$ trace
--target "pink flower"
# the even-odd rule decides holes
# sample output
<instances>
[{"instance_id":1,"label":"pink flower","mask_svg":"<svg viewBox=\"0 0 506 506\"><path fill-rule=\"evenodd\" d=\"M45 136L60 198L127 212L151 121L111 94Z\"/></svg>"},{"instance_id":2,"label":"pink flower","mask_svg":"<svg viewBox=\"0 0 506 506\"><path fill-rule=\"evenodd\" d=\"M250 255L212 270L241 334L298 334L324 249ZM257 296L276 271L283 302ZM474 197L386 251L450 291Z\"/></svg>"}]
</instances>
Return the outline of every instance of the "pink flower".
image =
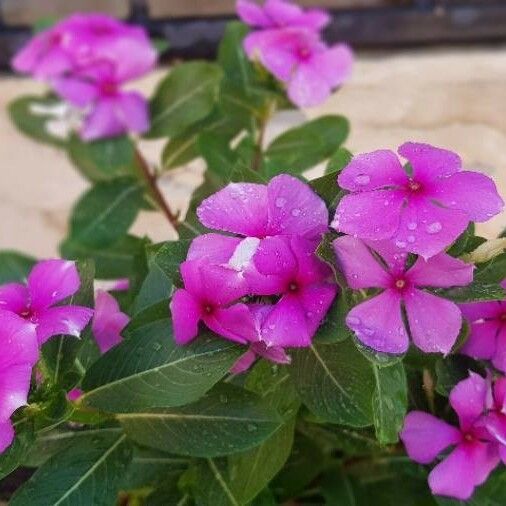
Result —
<instances>
[{"instance_id":1,"label":"pink flower","mask_svg":"<svg viewBox=\"0 0 506 506\"><path fill-rule=\"evenodd\" d=\"M244 42L244 49L250 59L259 59L263 66L281 81L287 84L289 99L299 107L308 107L315 106L323 102L331 93L333 89L341 85L350 75L353 62L353 54L350 48L345 44L339 44L329 47L324 44L316 32L300 28L287 28L254 32L247 36Z\"/></svg>"},{"instance_id":2,"label":"pink flower","mask_svg":"<svg viewBox=\"0 0 506 506\"><path fill-rule=\"evenodd\" d=\"M320 30L326 26L330 20L329 16L325 11L317 9L309 9L305 11L300 7L284 0L266 0L263 7L250 0L238 0L236 4L237 13L241 20L253 27L265 29L292 27L301 27L316 31Z\"/></svg>"},{"instance_id":3,"label":"pink flower","mask_svg":"<svg viewBox=\"0 0 506 506\"><path fill-rule=\"evenodd\" d=\"M446 447L455 446L450 454L434 467L429 476L429 485L433 494L448 496L463 500L470 498L476 486L485 482L490 473L499 463L498 445L481 424L482 416L486 409L487 393L487 384L485 379L474 373L470 373L470 377L456 385L450 395L450 403L459 418L460 428L458 429L427 413L416 411L410 412L405 419L404 427L400 435L409 457L419 463L426 464L431 463Z\"/></svg>"},{"instance_id":4,"label":"pink flower","mask_svg":"<svg viewBox=\"0 0 506 506\"><path fill-rule=\"evenodd\" d=\"M114 297L107 292L102 290L97 290L95 297L95 310L92 322L92 330L96 341L102 355L122 341L121 333L130 320L129 316L122 312L119 307L118 303Z\"/></svg>"},{"instance_id":5,"label":"pink flower","mask_svg":"<svg viewBox=\"0 0 506 506\"><path fill-rule=\"evenodd\" d=\"M483 174L461 170L461 160L457 154L425 144L405 143L399 149L399 154L409 161L413 174L407 174L394 152L387 150L381 150L357 156L339 175L338 182L341 187L350 191L339 203L332 226L337 230L360 238L373 240L392 239L399 248L429 258L450 245L466 227L470 221L482 222L499 213L504 205L492 180Z\"/></svg>"},{"instance_id":6,"label":"pink flower","mask_svg":"<svg viewBox=\"0 0 506 506\"><path fill-rule=\"evenodd\" d=\"M31 381L32 369L38 359L38 343L34 325L27 322L18 316L8 311L0 310L0 348L2 352L0 356L0 452L4 451L12 442L14 438L14 428L10 420L11 415L20 407L26 404Z\"/></svg>"},{"instance_id":7,"label":"pink flower","mask_svg":"<svg viewBox=\"0 0 506 506\"><path fill-rule=\"evenodd\" d=\"M77 388L74 388L68 392L66 398L67 396L67 400L71 402L77 401L83 394L84 393L81 389Z\"/></svg>"},{"instance_id":8,"label":"pink flower","mask_svg":"<svg viewBox=\"0 0 506 506\"><path fill-rule=\"evenodd\" d=\"M268 314L263 315L264 319L260 333L261 341L269 347L302 347L309 346L313 337L336 296L337 286L331 280L331 270L315 254L317 243L297 236L287 237L280 236L267 238L261 242L253 258L256 267L259 273L270 277L267 287L263 289L263 281L255 276L252 280L246 271L245 277L250 284L250 292L264 295L281 294L281 297Z\"/></svg>"},{"instance_id":9,"label":"pink flower","mask_svg":"<svg viewBox=\"0 0 506 506\"><path fill-rule=\"evenodd\" d=\"M169 305L171 309L175 341L179 344L186 344L197 336L199 322L203 321L206 326L217 334L233 341L245 344L255 336L255 330L253 320L248 307L244 304L236 301L247 294L247 288L240 274L235 269L225 266L212 264L206 259L200 260L187 260L181 264L180 269L185 288L176 290Z\"/></svg>"},{"instance_id":10,"label":"pink flower","mask_svg":"<svg viewBox=\"0 0 506 506\"><path fill-rule=\"evenodd\" d=\"M341 236L333 242L338 261L351 288L360 289L375 287L384 289L381 293L355 306L347 315L346 322L363 344L377 351L398 354L403 353L408 349L409 341L402 315L401 303L405 309L411 335L416 346L425 352L436 352L449 353L461 329L461 312L457 305L452 302L421 289L423 287L441 287L464 286L472 281L473 266L465 263L444 253L439 254L427 260L419 258L411 268L405 268L407 255L394 248L388 241L369 244L381 256L386 266L379 262L364 241L348 236Z\"/></svg>"},{"instance_id":11,"label":"pink flower","mask_svg":"<svg viewBox=\"0 0 506 506\"><path fill-rule=\"evenodd\" d=\"M117 136L127 132L143 133L149 129L149 114L146 100L140 93L133 91L123 91L121 87L124 81L116 74L115 66L111 64L101 64L73 74L67 77L55 78L52 83L55 90L60 96L72 104L87 111L80 135L83 140L95 140L101 138Z\"/></svg>"},{"instance_id":12,"label":"pink flower","mask_svg":"<svg viewBox=\"0 0 506 506\"><path fill-rule=\"evenodd\" d=\"M468 339L462 348L461 353L477 359L491 360L495 367L503 372L506 372L506 300L502 301L468 303L460 305L463 314L470 324L470 333ZM501 284L502 288L506 288L506 279Z\"/></svg>"},{"instance_id":13,"label":"pink flower","mask_svg":"<svg viewBox=\"0 0 506 506\"><path fill-rule=\"evenodd\" d=\"M45 343L50 337L61 334L72 335L78 337L91 318L94 311L85 307L73 305L54 306L59 302L76 293L80 285L79 275L74 262L63 260L54 259L39 262L35 265L28 276L27 285L16 283L10 283L0 286L0 309L13 312L35 325L39 344Z\"/></svg>"},{"instance_id":14,"label":"pink flower","mask_svg":"<svg viewBox=\"0 0 506 506\"><path fill-rule=\"evenodd\" d=\"M19 72L32 74L36 77L45 79L61 76L101 62L107 61L115 65L117 77L121 80L133 79L141 76L153 68L158 57L143 28L130 26L111 17L101 14L75 14L33 37L15 56L12 63L14 69Z\"/></svg>"},{"instance_id":15,"label":"pink flower","mask_svg":"<svg viewBox=\"0 0 506 506\"><path fill-rule=\"evenodd\" d=\"M482 418L481 424L499 444L499 454L504 464L506 464L506 377L500 377L493 382L487 396L487 414Z\"/></svg>"},{"instance_id":16,"label":"pink flower","mask_svg":"<svg viewBox=\"0 0 506 506\"><path fill-rule=\"evenodd\" d=\"M202 224L209 228L229 232L248 237L262 238L277 235L298 235L309 239L318 238L328 230L328 211L324 202L308 185L289 175L283 174L273 178L267 185L248 183L231 183L223 189L205 199L197 209L197 215Z\"/></svg>"}]
</instances>

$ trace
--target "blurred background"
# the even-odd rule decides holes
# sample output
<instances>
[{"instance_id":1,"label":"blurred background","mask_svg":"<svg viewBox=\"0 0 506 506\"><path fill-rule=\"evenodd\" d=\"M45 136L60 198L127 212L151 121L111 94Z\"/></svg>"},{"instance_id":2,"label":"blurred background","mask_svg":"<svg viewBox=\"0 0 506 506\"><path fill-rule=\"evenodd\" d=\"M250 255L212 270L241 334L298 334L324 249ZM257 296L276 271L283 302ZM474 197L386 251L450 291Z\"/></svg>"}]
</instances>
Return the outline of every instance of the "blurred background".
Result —
<instances>
[{"instance_id":1,"label":"blurred background","mask_svg":"<svg viewBox=\"0 0 506 506\"><path fill-rule=\"evenodd\" d=\"M328 42L347 41L356 49L357 59L352 78L323 105L303 112L308 117L329 113L345 114L353 126L346 146L354 153L381 148L395 148L406 140L423 141L455 150L461 155L467 168L482 170L495 178L502 194L506 196L506 0L298 0L299 5L324 7L332 11L333 19L325 34ZM70 207L87 185L73 169L63 153L50 147L37 144L18 133L8 118L6 104L21 94L39 94L45 91L45 85L11 74L8 61L30 36L34 25L78 11L101 11L145 26L153 37L168 39L170 46L162 58L166 68L179 59L208 58L213 56L227 21L234 18L234 0L0 0L0 248L16 249L43 257L56 255L58 242L63 236ZM184 209L189 193L200 180L201 166L195 164L168 173L163 179L163 190L176 208ZM175 237L161 216L145 212L135 225L134 233L148 233L155 241ZM275 118L269 132L270 137L302 120L302 113L283 113ZM492 237L506 226L504 213L480 228L482 234ZM162 67L137 85L148 96L167 69ZM150 161L156 164L162 143L142 141L141 147Z\"/></svg>"}]
</instances>

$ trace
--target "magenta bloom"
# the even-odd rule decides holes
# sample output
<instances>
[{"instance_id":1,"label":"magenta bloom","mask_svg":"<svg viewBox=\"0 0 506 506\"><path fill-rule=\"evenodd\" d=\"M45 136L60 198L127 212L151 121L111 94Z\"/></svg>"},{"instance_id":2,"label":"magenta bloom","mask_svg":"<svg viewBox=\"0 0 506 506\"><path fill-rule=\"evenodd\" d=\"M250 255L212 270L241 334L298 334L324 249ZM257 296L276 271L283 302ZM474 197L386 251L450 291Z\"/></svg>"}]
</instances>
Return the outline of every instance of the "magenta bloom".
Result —
<instances>
[{"instance_id":1,"label":"magenta bloom","mask_svg":"<svg viewBox=\"0 0 506 506\"><path fill-rule=\"evenodd\" d=\"M60 76L80 70L100 62L109 62L115 65L117 77L121 80L133 79L141 76L153 68L157 59L157 55L146 33L142 28L130 26L111 17L101 14L76 14L56 24L51 28L35 36L17 53L12 62L13 68L19 72L31 74L38 78L46 79Z\"/></svg>"},{"instance_id":2,"label":"magenta bloom","mask_svg":"<svg viewBox=\"0 0 506 506\"><path fill-rule=\"evenodd\" d=\"M427 413L416 411L409 413L405 420L404 427L400 435L409 457L419 463L426 464L430 463L444 450L450 446L455 446L450 454L434 467L429 476L429 486L434 494L452 497L463 500L470 498L476 486L485 482L490 473L499 463L498 445L481 424L482 416L486 410L487 390L486 380L474 373L470 373L470 377L456 385L450 395L450 403L458 415L460 424L458 429Z\"/></svg>"},{"instance_id":3,"label":"magenta bloom","mask_svg":"<svg viewBox=\"0 0 506 506\"><path fill-rule=\"evenodd\" d=\"M124 82L117 76L115 66L111 64L102 64L70 76L53 79L53 87L60 96L72 104L87 111L83 127L80 133L82 140L95 140L101 138L117 136L127 132L144 133L149 129L149 114L146 100L140 93L133 91L124 91L120 88Z\"/></svg>"},{"instance_id":4,"label":"magenta bloom","mask_svg":"<svg viewBox=\"0 0 506 506\"><path fill-rule=\"evenodd\" d=\"M270 29L292 27L301 27L316 31L320 30L326 26L330 20L329 16L325 11L318 9L309 9L305 11L300 7L290 2L283 0L266 0L262 7L253 1L249 0L238 0L236 4L237 13L241 20L253 27L264 29Z\"/></svg>"},{"instance_id":5,"label":"magenta bloom","mask_svg":"<svg viewBox=\"0 0 506 506\"><path fill-rule=\"evenodd\" d=\"M50 337L61 334L72 335L78 337L93 315L93 310L86 307L72 305L54 306L59 302L76 293L80 285L79 275L74 262L63 260L55 259L38 262L29 274L26 286L18 283L10 283L0 286L0 309L13 312L35 325L39 344L45 343Z\"/></svg>"},{"instance_id":6,"label":"magenta bloom","mask_svg":"<svg viewBox=\"0 0 506 506\"><path fill-rule=\"evenodd\" d=\"M31 380L32 369L38 359L38 343L34 325L24 320L11 312L0 310L0 348L2 352L0 356L0 452L4 451L12 443L14 436L14 428L10 420L11 415L20 407L26 404Z\"/></svg>"},{"instance_id":7,"label":"magenta bloom","mask_svg":"<svg viewBox=\"0 0 506 506\"><path fill-rule=\"evenodd\" d=\"M261 242L253 259L258 272L271 278L264 288L262 279L255 277L251 280L246 272L246 278L250 284L251 293L267 295L272 294L281 294L281 297L269 313L265 315L260 334L262 342L269 347L302 347L309 346L314 335L337 294L337 286L331 280L332 274L328 266L315 255L317 243L297 236L287 237L279 236L267 238Z\"/></svg>"},{"instance_id":8,"label":"magenta bloom","mask_svg":"<svg viewBox=\"0 0 506 506\"><path fill-rule=\"evenodd\" d=\"M206 326L214 332L226 338L243 344L255 338L255 330L253 320L248 307L242 303L236 303L239 299L247 294L247 289L240 272L230 267L212 264L206 259L200 260L187 260L181 264L180 269L185 288L176 290L172 298L170 305L173 323L175 341L179 344L185 344L197 337L199 321L203 321Z\"/></svg>"},{"instance_id":9,"label":"magenta bloom","mask_svg":"<svg viewBox=\"0 0 506 506\"><path fill-rule=\"evenodd\" d=\"M353 54L350 48L345 44L339 44L329 47L322 42L318 34L313 31L299 28L286 28L282 29L254 32L246 37L244 41L244 49L250 59L257 59L278 79L287 85L289 99L299 107L309 107L319 105L330 95L333 89L341 85L350 75L353 62Z\"/></svg>"},{"instance_id":10,"label":"magenta bloom","mask_svg":"<svg viewBox=\"0 0 506 506\"><path fill-rule=\"evenodd\" d=\"M481 423L499 444L499 454L504 464L506 464L506 378L502 377L495 380L487 398L487 405L488 411Z\"/></svg>"},{"instance_id":11,"label":"magenta bloom","mask_svg":"<svg viewBox=\"0 0 506 506\"><path fill-rule=\"evenodd\" d=\"M121 333L130 320L129 316L122 312L119 307L118 303L114 297L107 292L102 290L97 290L95 297L95 310L92 322L92 330L96 341L102 355L122 341Z\"/></svg>"},{"instance_id":12,"label":"magenta bloom","mask_svg":"<svg viewBox=\"0 0 506 506\"><path fill-rule=\"evenodd\" d=\"M506 372L506 300L502 301L482 302L463 304L460 307L464 316L470 322L470 333L468 339L462 348L461 353L477 359L491 360L494 366L503 372ZM502 288L506 288L506 279L501 284Z\"/></svg>"},{"instance_id":13,"label":"magenta bloom","mask_svg":"<svg viewBox=\"0 0 506 506\"><path fill-rule=\"evenodd\" d=\"M414 172L409 176L393 151L381 150L355 157L339 175L338 182L341 187L350 191L339 203L332 226L337 230L360 238L373 240L392 239L399 248L429 258L447 247L462 233L470 221L483 222L500 212L504 204L497 192L494 182L487 176L476 172L462 171L460 157L455 153L428 145L409 142L399 147L399 154L408 160Z\"/></svg>"},{"instance_id":14,"label":"magenta bloom","mask_svg":"<svg viewBox=\"0 0 506 506\"><path fill-rule=\"evenodd\" d=\"M255 237L261 239L269 236L282 235L298 235L309 239L318 238L328 230L328 211L324 202L308 185L289 175L283 174L273 178L267 185L248 183L231 183L221 190L204 200L197 210L197 215L202 224L209 228L237 234L248 237Z\"/></svg>"},{"instance_id":15,"label":"magenta bloom","mask_svg":"<svg viewBox=\"0 0 506 506\"><path fill-rule=\"evenodd\" d=\"M398 251L387 241L370 244L383 259L387 267L378 261L364 241L349 236L341 236L333 242L338 261L346 277L349 286L354 289L375 288L384 289L381 293L355 306L347 315L346 322L363 344L377 351L397 354L404 353L409 347L408 335L402 318L401 305L404 305L412 338L416 346L425 352L436 352L449 353L460 331L462 319L460 309L452 302L421 289L425 287L441 287L464 286L470 283L473 277L473 266L465 263L444 253L439 254L427 260L419 258L412 267L406 270L405 265L407 254Z\"/></svg>"}]
</instances>

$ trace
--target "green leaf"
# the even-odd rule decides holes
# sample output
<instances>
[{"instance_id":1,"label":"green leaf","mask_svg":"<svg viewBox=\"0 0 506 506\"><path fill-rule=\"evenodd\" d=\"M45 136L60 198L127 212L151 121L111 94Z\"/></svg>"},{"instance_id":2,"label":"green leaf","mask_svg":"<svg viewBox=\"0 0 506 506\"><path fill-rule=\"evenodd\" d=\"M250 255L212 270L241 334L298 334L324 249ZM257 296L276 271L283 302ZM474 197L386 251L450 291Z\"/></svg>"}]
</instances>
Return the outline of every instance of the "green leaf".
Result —
<instances>
[{"instance_id":1,"label":"green leaf","mask_svg":"<svg viewBox=\"0 0 506 506\"><path fill-rule=\"evenodd\" d=\"M474 282L484 284L499 283L506 278L506 251L486 262L478 265L474 275Z\"/></svg>"},{"instance_id":2,"label":"green leaf","mask_svg":"<svg viewBox=\"0 0 506 506\"><path fill-rule=\"evenodd\" d=\"M382 367L372 364L372 368L374 373L376 386L372 401L374 423L376 431L376 437L381 444L395 444L398 440L398 436L403 424L407 409L407 384L406 375L402 363L398 363L387 367Z\"/></svg>"},{"instance_id":3,"label":"green leaf","mask_svg":"<svg viewBox=\"0 0 506 506\"><path fill-rule=\"evenodd\" d=\"M199 457L216 457L240 452L258 445L276 431L282 423L279 414L254 394L230 385L222 384L211 391L197 402L178 408L152 410L118 415L119 420L128 436L142 445L177 454Z\"/></svg>"},{"instance_id":4,"label":"green leaf","mask_svg":"<svg viewBox=\"0 0 506 506\"><path fill-rule=\"evenodd\" d=\"M277 137L268 147L265 156L275 164L277 174L287 171L298 174L329 158L346 139L349 131L348 121L343 116L332 116L328 115L308 122L298 127L291 129Z\"/></svg>"},{"instance_id":5,"label":"green leaf","mask_svg":"<svg viewBox=\"0 0 506 506\"><path fill-rule=\"evenodd\" d=\"M236 158L229 145L230 143L228 139L211 132L204 132L199 135L198 143L199 151L207 164L207 169L212 171L225 180L229 180L236 161Z\"/></svg>"},{"instance_id":6,"label":"green leaf","mask_svg":"<svg viewBox=\"0 0 506 506\"><path fill-rule=\"evenodd\" d=\"M33 428L27 422L15 424L16 435L13 442L4 452L0 454L0 480L7 476L21 465L23 464L32 449L35 438L33 431Z\"/></svg>"},{"instance_id":7,"label":"green leaf","mask_svg":"<svg viewBox=\"0 0 506 506\"><path fill-rule=\"evenodd\" d=\"M150 265L157 265L166 276L171 279L173 283L179 286L183 286L179 269L181 264L186 258L191 241L192 240L184 239L179 241L169 241L152 245L147 248L148 261Z\"/></svg>"},{"instance_id":8,"label":"green leaf","mask_svg":"<svg viewBox=\"0 0 506 506\"><path fill-rule=\"evenodd\" d=\"M506 299L506 290L502 288L499 284L495 283L486 284L474 281L469 286L454 288L436 291L444 297L458 303L466 302L503 300Z\"/></svg>"},{"instance_id":9,"label":"green leaf","mask_svg":"<svg viewBox=\"0 0 506 506\"><path fill-rule=\"evenodd\" d=\"M74 506L105 505L114 504L121 478L125 472L131 459L131 448L127 442L125 435L120 434L109 437L95 437L84 440L78 445L72 446L55 455L39 468L35 473L15 494L9 503L13 506L34 506L63 505Z\"/></svg>"},{"instance_id":10,"label":"green leaf","mask_svg":"<svg viewBox=\"0 0 506 506\"><path fill-rule=\"evenodd\" d=\"M82 334L81 338L70 336L61 335L53 337L45 343L42 349L42 354L47 372L52 382L56 384L63 385L66 374L70 372L74 366L74 362L77 355L85 340L91 339L91 331L89 325ZM94 307L94 288L93 286L95 269L92 261L87 260L76 263L80 279L80 287L78 292L69 298L68 305L78 305L88 307Z\"/></svg>"},{"instance_id":11,"label":"green leaf","mask_svg":"<svg viewBox=\"0 0 506 506\"><path fill-rule=\"evenodd\" d=\"M68 153L71 160L85 177L93 182L106 181L120 177L136 177L136 170L135 149L132 141L127 137L117 137L91 142L83 142L76 136L72 136L68 148Z\"/></svg>"},{"instance_id":12,"label":"green leaf","mask_svg":"<svg viewBox=\"0 0 506 506\"><path fill-rule=\"evenodd\" d=\"M168 304L169 299L173 289L173 285L171 279L162 271L158 265L154 264L150 268L146 277L134 301L133 308L133 314L137 314L156 304L164 301Z\"/></svg>"},{"instance_id":13,"label":"green leaf","mask_svg":"<svg viewBox=\"0 0 506 506\"><path fill-rule=\"evenodd\" d=\"M172 336L170 319L165 319L139 326L130 332L127 339L98 360L87 372L83 381L82 387L86 392L80 401L86 405L109 412L120 413L155 407L169 407L183 405L196 400L204 394L227 373L240 354L240 350L233 343L218 339L210 333L201 337L190 345L182 347L175 343Z\"/></svg>"},{"instance_id":14,"label":"green leaf","mask_svg":"<svg viewBox=\"0 0 506 506\"><path fill-rule=\"evenodd\" d=\"M151 129L146 135L149 139L176 135L181 133L191 125L204 118L210 113L214 106L223 72L217 64L196 61L177 65L159 85L150 104L151 114Z\"/></svg>"},{"instance_id":15,"label":"green leaf","mask_svg":"<svg viewBox=\"0 0 506 506\"><path fill-rule=\"evenodd\" d=\"M127 178L99 183L86 192L79 200L73 210L70 222L70 239L91 247L107 247L112 245L126 234L133 223L143 203L143 187L133 179L125 179Z\"/></svg>"},{"instance_id":16,"label":"green leaf","mask_svg":"<svg viewBox=\"0 0 506 506\"><path fill-rule=\"evenodd\" d=\"M75 260L93 259L95 266L97 279L115 279L132 276L134 270L136 258L143 254L147 240L130 235L126 235L110 246L106 248L94 246L86 246L75 240L69 238L60 244L60 254L64 258Z\"/></svg>"},{"instance_id":17,"label":"green leaf","mask_svg":"<svg viewBox=\"0 0 506 506\"><path fill-rule=\"evenodd\" d=\"M315 342L322 343L328 343L344 341L352 335L352 333L345 323L345 318L349 310L349 306L345 292L341 291L334 300L329 310L323 320L314 337Z\"/></svg>"},{"instance_id":18,"label":"green leaf","mask_svg":"<svg viewBox=\"0 0 506 506\"><path fill-rule=\"evenodd\" d=\"M0 251L0 284L8 282L24 282L36 260L33 258L24 254L9 250Z\"/></svg>"},{"instance_id":19,"label":"green leaf","mask_svg":"<svg viewBox=\"0 0 506 506\"><path fill-rule=\"evenodd\" d=\"M442 395L448 397L454 386L461 381L469 377L469 372L472 371L482 375L486 374L485 373L484 369L473 359L464 355L450 355L446 357L438 359L435 366L437 380L436 387L436 391Z\"/></svg>"},{"instance_id":20,"label":"green leaf","mask_svg":"<svg viewBox=\"0 0 506 506\"><path fill-rule=\"evenodd\" d=\"M304 404L317 416L330 422L358 427L370 425L373 420L372 404L371 402L374 391L375 380L370 364L356 348L351 340L333 344L314 344L309 348L293 351L293 362L290 370L298 392Z\"/></svg>"},{"instance_id":21,"label":"green leaf","mask_svg":"<svg viewBox=\"0 0 506 506\"><path fill-rule=\"evenodd\" d=\"M332 172L320 177L312 180L308 183L312 188L325 202L329 208L329 214L332 214L333 210L335 210L338 201L343 193L337 184L337 172Z\"/></svg>"},{"instance_id":22,"label":"green leaf","mask_svg":"<svg viewBox=\"0 0 506 506\"><path fill-rule=\"evenodd\" d=\"M328 162L325 170L325 174L336 174L336 185L337 183L337 177L338 173L348 165L351 161L353 157L352 153L347 149L343 147L340 147L333 153Z\"/></svg>"},{"instance_id":23,"label":"green leaf","mask_svg":"<svg viewBox=\"0 0 506 506\"><path fill-rule=\"evenodd\" d=\"M64 148L67 143L67 139L56 137L49 132L47 123L54 118L47 111L48 108L58 107L63 102L55 97L41 96L25 96L15 100L8 105L8 109L11 119L17 128L24 134L36 141L46 144L50 144L57 147ZM41 112L37 112L38 107Z\"/></svg>"}]
</instances>

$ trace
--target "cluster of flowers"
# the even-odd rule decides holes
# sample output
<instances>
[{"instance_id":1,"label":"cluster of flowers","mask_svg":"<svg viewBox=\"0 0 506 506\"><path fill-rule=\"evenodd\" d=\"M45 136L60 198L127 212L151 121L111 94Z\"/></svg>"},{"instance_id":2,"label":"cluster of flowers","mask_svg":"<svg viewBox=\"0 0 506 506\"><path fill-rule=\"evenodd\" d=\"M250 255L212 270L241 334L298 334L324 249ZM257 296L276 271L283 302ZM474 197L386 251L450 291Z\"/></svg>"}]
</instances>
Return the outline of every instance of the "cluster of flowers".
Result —
<instances>
[{"instance_id":1,"label":"cluster of flowers","mask_svg":"<svg viewBox=\"0 0 506 506\"><path fill-rule=\"evenodd\" d=\"M128 316L121 312L115 299L105 291L98 290L96 294L95 312L90 308L77 305L56 305L78 292L80 285L80 279L75 263L71 261L52 259L39 262L33 267L28 277L26 285L19 283L8 283L0 286L0 347L3 351L0 360L0 452L4 451L12 442L14 437L14 428L10 419L15 410L26 404L32 376L32 370L38 361L40 348L50 338L57 335L69 335L78 337L94 315L92 327L100 352L104 353L121 340L120 332L128 322ZM76 390L69 397L75 399Z\"/></svg>"},{"instance_id":2,"label":"cluster of flowers","mask_svg":"<svg viewBox=\"0 0 506 506\"><path fill-rule=\"evenodd\" d=\"M500 462L506 463L506 377L501 377L493 381L471 372L469 377L455 385L450 394L450 404L458 416L459 428L454 427L428 413L417 411L410 412L406 418L403 429L400 435L410 458L419 463L427 464L435 460L438 455L450 446L454 447L450 454L434 467L429 476L429 485L434 494L449 496L463 500L470 499L475 487L483 483Z\"/></svg>"},{"instance_id":3,"label":"cluster of flowers","mask_svg":"<svg viewBox=\"0 0 506 506\"><path fill-rule=\"evenodd\" d=\"M346 44L339 44L329 47L322 41L320 32L330 21L329 15L324 11L313 9L305 11L300 7L285 0L267 0L262 7L251 0L237 0L237 13L242 20L256 30L244 39L244 49L250 59L258 59L265 68L287 86L288 98L299 107L308 107L320 104L329 96L333 88L341 85L349 77L353 62L353 53Z\"/></svg>"},{"instance_id":4,"label":"cluster of flowers","mask_svg":"<svg viewBox=\"0 0 506 506\"><path fill-rule=\"evenodd\" d=\"M54 91L74 108L78 109L84 118L80 134L85 141L118 135L127 132L144 133L149 127L149 115L145 98L139 92L122 90L124 84L145 74L154 68L157 61L157 54L143 28L130 26L106 15L98 14L75 14L35 36L17 53L12 63L15 70L32 75L49 83Z\"/></svg>"},{"instance_id":5,"label":"cluster of flowers","mask_svg":"<svg viewBox=\"0 0 506 506\"><path fill-rule=\"evenodd\" d=\"M197 336L200 321L217 334L236 342L249 345L249 349L233 368L234 373L247 370L258 354L274 362L288 363L290 359L283 348L309 346L312 338L338 292L330 269L314 254L322 234L328 230L329 217L325 203L304 183L288 175L278 175L266 185L247 183L233 183L204 200L196 212L203 226L237 235L206 234L198 237L191 244L186 261L180 265L185 288L174 292L171 306L176 343L186 344Z\"/></svg>"}]
</instances>

